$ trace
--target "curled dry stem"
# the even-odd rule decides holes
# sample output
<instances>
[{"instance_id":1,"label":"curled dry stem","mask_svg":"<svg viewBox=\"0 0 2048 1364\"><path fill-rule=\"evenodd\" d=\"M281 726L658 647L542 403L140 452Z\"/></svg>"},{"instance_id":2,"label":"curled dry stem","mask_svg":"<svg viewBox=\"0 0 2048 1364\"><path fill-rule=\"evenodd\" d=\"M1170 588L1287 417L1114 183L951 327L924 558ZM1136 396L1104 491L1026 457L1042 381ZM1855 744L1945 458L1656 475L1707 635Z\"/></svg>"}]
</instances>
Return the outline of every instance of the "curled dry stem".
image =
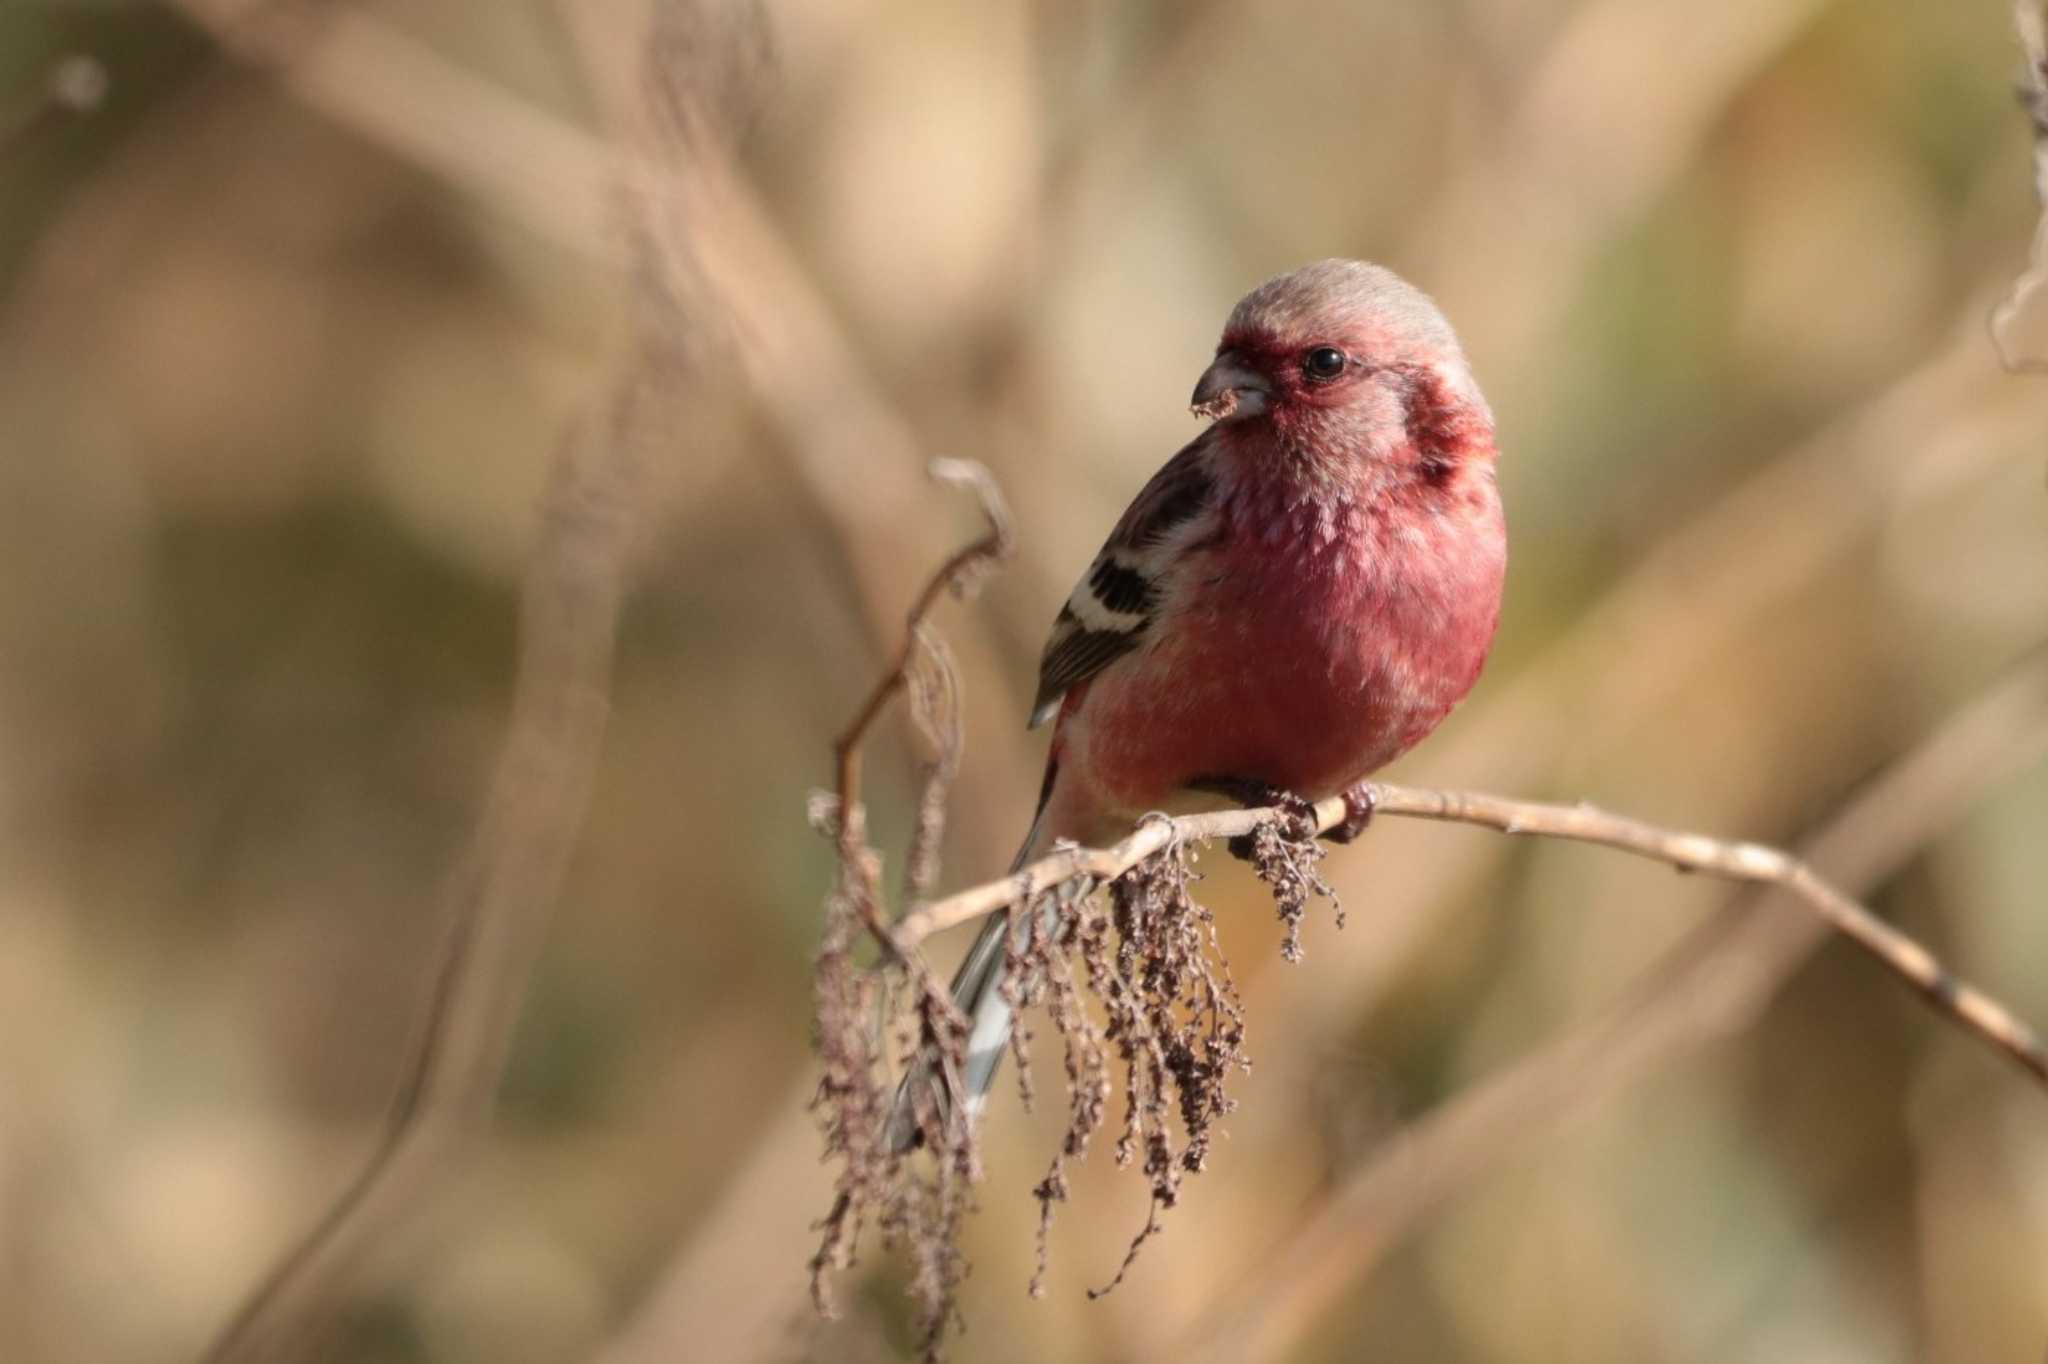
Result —
<instances>
[{"instance_id":1,"label":"curled dry stem","mask_svg":"<svg viewBox=\"0 0 2048 1364\"><path fill-rule=\"evenodd\" d=\"M968 1024L918 951L898 948L888 928L881 855L870 838L862 796L863 748L873 726L899 692L907 695L913 720L930 751L906 861L905 889L920 895L937 875L947 791L958 768L963 741L956 668L928 618L943 596L966 597L1014 545L1007 508L987 470L966 461L934 461L933 476L976 492L988 528L981 537L952 554L927 583L910 610L901 645L835 745L836 789L813 803L812 822L834 840L838 866L814 973L817 1045L822 1065L813 1105L823 1127L826 1158L841 1161L832 1206L818 1225L820 1244L810 1263L813 1301L821 1313L831 1314L830 1274L852 1265L861 1228L872 1217L886 1243L904 1245L915 1263L912 1291L920 1304L927 1357L957 1314L953 1301L966 1268L957 1233L979 1176L979 1155L965 1117L928 1102L916 1116L925 1144L937 1157L929 1167L912 1170L887 1139L896 1065L930 1054L956 1070L963 1063ZM881 950L881 972L862 965L857 947L868 938Z\"/></svg>"}]
</instances>

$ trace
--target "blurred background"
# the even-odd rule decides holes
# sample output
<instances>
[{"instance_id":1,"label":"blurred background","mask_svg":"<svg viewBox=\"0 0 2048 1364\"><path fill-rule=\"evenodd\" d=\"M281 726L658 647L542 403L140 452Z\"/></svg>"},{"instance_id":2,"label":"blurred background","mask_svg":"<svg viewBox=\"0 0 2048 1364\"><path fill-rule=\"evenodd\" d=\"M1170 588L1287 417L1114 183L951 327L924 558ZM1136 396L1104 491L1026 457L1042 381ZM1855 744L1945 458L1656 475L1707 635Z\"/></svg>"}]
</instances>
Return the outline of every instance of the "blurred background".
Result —
<instances>
[{"instance_id":1,"label":"blurred background","mask_svg":"<svg viewBox=\"0 0 2048 1364\"><path fill-rule=\"evenodd\" d=\"M1879 772L1994 696L1943 801L1847 851L1874 905L2032 1020L2048 1020L2048 785L2041 706L1996 701L2048 625L2048 385L2002 371L1982 319L2025 259L2037 211L2009 12L1991 0L1461 0L1435 5L771 0L757 13L706 1L667 50L648 45L645 5L433 0L284 10L15 0L0 17L0 1359L29 1362L193 1359L372 1153L445 938L492 838L485 801L525 780L567 833L561 888L534 874L544 933L510 971L519 999L493 1118L369 1250L310 1358L379 1361L890 1360L913 1339L902 1264L870 1243L820 1326L804 1278L830 1185L809 1117L808 973L831 863L803 810L924 573L976 527L972 506L921 474L930 454L985 460L1012 499L1022 548L976 604L943 613L966 683L968 750L945 848L948 887L999 872L1029 816L1043 744L1022 727L1041 632L1127 498L1197 427L1183 405L1231 302L1264 276L1326 254L1382 260L1439 297L1498 413L1513 552L1503 637L1478 691L1393 779L1598 803L1688 828L1790 845L1826 829ZM2037 1361L2048 1344L2048 1102L2018 1073L1845 946L1696 937L1735 892L1609 853L1390 820L1325 864L1350 916L1311 915L1304 964L1282 965L1269 900L1236 866L1203 865L1252 1021L1242 1111L1118 1293L1095 1303L1146 1206L1100 1142L1054 1227L1048 1297L1029 1301L1034 1199L1063 1105L994 1104L956 1358L1598 1361ZM589 776L495 768L514 714L524 571L547 562L549 469L583 434L602 448L629 371L661 418L634 428L609 718ZM733 138L734 177L641 243L703 286L667 291L683 358L645 365L647 272L617 248L613 148L682 183L705 168L649 126L659 54ZM1590 1038L1538 1100L1446 1155L1427 1125L1559 1038ZM917 756L896 724L878 735L870 781L877 827L899 849ZM96 112L47 101L54 64L82 52L105 70ZM1749 1004L1714 1008L1674 984L1705 957L1748 979ZM1429 1199L1313 1227L1352 1179Z\"/></svg>"}]
</instances>

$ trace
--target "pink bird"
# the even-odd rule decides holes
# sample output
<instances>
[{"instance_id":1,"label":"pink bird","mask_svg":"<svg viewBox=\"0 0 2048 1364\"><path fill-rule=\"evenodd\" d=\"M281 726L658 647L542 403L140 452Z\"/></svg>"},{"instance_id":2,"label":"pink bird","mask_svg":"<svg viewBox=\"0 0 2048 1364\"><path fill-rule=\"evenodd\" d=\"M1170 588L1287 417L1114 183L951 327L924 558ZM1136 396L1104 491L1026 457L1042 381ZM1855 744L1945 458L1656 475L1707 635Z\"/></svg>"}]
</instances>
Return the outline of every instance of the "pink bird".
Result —
<instances>
[{"instance_id":1,"label":"pink bird","mask_svg":"<svg viewBox=\"0 0 2048 1364\"><path fill-rule=\"evenodd\" d=\"M1353 815L1333 836L1348 842L1371 812L1357 784L1428 735L1475 683L1496 632L1507 553L1492 418L1452 329L1429 297L1378 265L1327 259L1263 283L1238 303L1192 396L1194 410L1214 422L1154 475L1127 509L1060 612L1043 653L1031 725L1056 720L1038 810L1014 867L1049 853L1058 839L1097 845L1122 837L1146 811L1185 806L1191 791L1224 795L1249 805L1348 794ZM953 997L972 1025L958 1099L972 1116L990 1088L1011 1028L1011 1008L1000 989L1008 915L988 921L953 981ZM910 1100L928 1065L905 1080L890 1133L899 1149L919 1138Z\"/></svg>"}]
</instances>

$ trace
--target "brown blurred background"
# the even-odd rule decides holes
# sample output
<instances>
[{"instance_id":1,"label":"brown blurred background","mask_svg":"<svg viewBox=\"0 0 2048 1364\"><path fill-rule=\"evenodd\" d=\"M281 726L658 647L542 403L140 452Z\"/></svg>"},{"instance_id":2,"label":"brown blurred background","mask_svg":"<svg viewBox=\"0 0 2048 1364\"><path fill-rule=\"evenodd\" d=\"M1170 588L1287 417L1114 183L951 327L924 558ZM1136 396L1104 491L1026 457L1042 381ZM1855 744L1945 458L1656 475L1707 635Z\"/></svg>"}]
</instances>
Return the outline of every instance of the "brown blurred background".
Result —
<instances>
[{"instance_id":1,"label":"brown blurred background","mask_svg":"<svg viewBox=\"0 0 2048 1364\"><path fill-rule=\"evenodd\" d=\"M1499 416L1513 552L1504 635L1478 692L1396 779L1599 803L1700 830L1791 844L2040 643L2048 613L2048 386L2001 372L1981 319L2024 260L2036 210L2005 7L1894 0L1552 0L1223 5L773 0L736 156L757 207L723 283L679 305L698 339L663 434L644 448L642 516L591 797L513 1032L494 1124L377 1247L313 1358L390 1361L893 1359L911 1337L899 1263L867 1245L836 1324L813 1323L802 1280L828 1186L808 1120L807 972L830 862L802 811L915 583L973 514L920 475L924 454L983 459L1014 502L1022 551L974 607L945 614L967 685L969 750L947 843L946 885L999 871L1027 817L1042 743L1021 724L1040 632L1126 498L1196 428L1182 406L1231 301L1263 276L1325 254L1380 259L1438 295ZM511 715L521 599L551 461L616 388L644 279L594 243L609 215L528 123L630 146L605 54L634 53L634 6L536 1L326 6L297 51L346 57L311 102L222 48L188 9L24 2L0 18L0 677L0 1360L191 1359L372 1149ZM1762 1017L1501 1134L1452 1192L1243 1358L1540 1361L2037 1361L2048 1346L2048 1101L1837 943L1771 985ZM1253 1018L1243 1111L1119 1293L1091 1304L1144 1215L1143 1188L1096 1151L1055 1227L1049 1297L1027 1301L1037 1181L1060 1115L994 1105L959 1359L1159 1360L1260 1308L1232 1298L1395 1133L1611 1003L1732 893L1610 854L1390 821L1327 863L1351 922L1312 919L1302 966L1282 966L1267 900L1235 867L1209 883ZM2048 769L2024 762L1915 839L1872 903L2031 1018L2048 1021ZM110 82L97 114L32 114L53 61L93 54ZM483 86L447 90L347 39L361 19ZM914 769L893 727L871 777L877 822L900 832Z\"/></svg>"}]
</instances>

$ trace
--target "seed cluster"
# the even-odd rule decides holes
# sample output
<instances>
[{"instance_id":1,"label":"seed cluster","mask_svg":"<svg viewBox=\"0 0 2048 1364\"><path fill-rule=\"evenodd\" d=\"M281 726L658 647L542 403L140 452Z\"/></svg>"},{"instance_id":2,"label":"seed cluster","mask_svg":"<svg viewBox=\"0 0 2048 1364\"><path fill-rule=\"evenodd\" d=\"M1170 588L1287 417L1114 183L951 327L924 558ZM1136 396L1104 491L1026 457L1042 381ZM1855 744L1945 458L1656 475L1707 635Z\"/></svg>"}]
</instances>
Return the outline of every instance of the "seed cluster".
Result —
<instances>
[{"instance_id":1,"label":"seed cluster","mask_svg":"<svg viewBox=\"0 0 2048 1364\"><path fill-rule=\"evenodd\" d=\"M1018 1014L1010 1045L1024 1105L1035 1102L1033 1017L1042 1014L1058 1037L1068 1105L1067 1128L1034 1194L1041 1207L1032 1295L1043 1294L1053 1209L1070 1197L1069 1170L1109 1121L1113 1097L1121 1096L1114 1155L1118 1166L1141 1170L1151 1192L1147 1216L1111 1280L1091 1296L1117 1288L1180 1194L1182 1179L1203 1169L1220 1120L1236 1106L1225 1090L1229 1076L1249 1068L1243 1007L1219 944L1213 914L1191 894L1199 880L1194 847L1177 839L1103 888L1082 877L1049 889L1019 913L1018 927L1008 936L1002 992ZM968 1268L957 1238L981 1172L974 1124L956 1108L913 1086L921 1152L892 1152L888 1129L897 1073L930 1054L954 1077L963 1065L967 1022L915 956L856 961L865 920L842 888L826 903L827 933L815 973L822 1079L815 1102L825 1131L827 1156L841 1161L837 1190L812 1264L814 1297L827 1311L829 1274L850 1265L861 1226L872 1218L886 1246L901 1246L910 1256L924 1358L937 1360ZM1316 866L1322 854L1307 825L1291 819L1263 824L1242 852L1271 889L1286 932L1281 951L1298 961L1300 929L1312 897L1335 898Z\"/></svg>"}]
</instances>

